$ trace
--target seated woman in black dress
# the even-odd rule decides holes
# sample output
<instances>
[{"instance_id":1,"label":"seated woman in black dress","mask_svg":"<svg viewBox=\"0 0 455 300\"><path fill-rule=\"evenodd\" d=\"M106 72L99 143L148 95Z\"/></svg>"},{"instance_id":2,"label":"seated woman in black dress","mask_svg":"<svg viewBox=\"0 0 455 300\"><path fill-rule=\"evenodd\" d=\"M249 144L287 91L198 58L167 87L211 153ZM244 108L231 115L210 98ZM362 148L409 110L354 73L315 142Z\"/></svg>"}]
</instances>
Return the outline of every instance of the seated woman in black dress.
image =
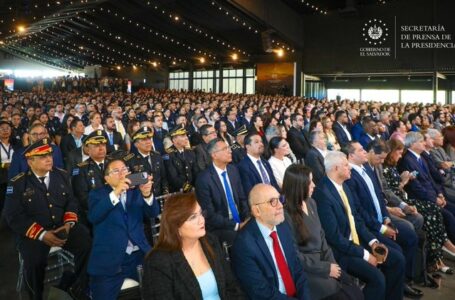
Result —
<instances>
[{"instance_id":1,"label":"seated woman in black dress","mask_svg":"<svg viewBox=\"0 0 455 300\"><path fill-rule=\"evenodd\" d=\"M299 257L307 275L311 299L363 299L363 295L360 289L354 284L352 279L348 274L344 273L336 262L331 249L326 242L324 231L321 226L317 211L317 207L315 202L311 197L313 190L315 186L312 180L311 169L305 166L299 164L295 164L288 167L284 175L283 186L282 190L286 200L285 213L286 221L291 225L299 252Z\"/></svg>"},{"instance_id":2,"label":"seated woman in black dress","mask_svg":"<svg viewBox=\"0 0 455 300\"><path fill-rule=\"evenodd\" d=\"M243 294L231 272L219 243L218 239L206 233L205 226L205 218L193 192L170 197L166 200L162 216L159 237L156 245L146 258L144 264L144 272L142 288L144 299L202 299L206 300L225 299L244 299Z\"/></svg>"}]
</instances>

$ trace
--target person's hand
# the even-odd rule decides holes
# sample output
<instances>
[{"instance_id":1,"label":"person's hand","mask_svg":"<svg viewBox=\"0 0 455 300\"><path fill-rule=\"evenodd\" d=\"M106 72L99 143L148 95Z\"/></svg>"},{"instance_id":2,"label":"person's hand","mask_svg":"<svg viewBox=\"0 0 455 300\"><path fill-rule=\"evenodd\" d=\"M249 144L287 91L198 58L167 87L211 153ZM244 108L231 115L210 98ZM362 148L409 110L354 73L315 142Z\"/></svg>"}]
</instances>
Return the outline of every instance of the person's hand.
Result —
<instances>
[{"instance_id":1,"label":"person's hand","mask_svg":"<svg viewBox=\"0 0 455 300\"><path fill-rule=\"evenodd\" d=\"M387 225L385 225L387 228L385 232L384 233L385 236L394 240L396 240L396 237L397 233L394 229Z\"/></svg>"},{"instance_id":2,"label":"person's hand","mask_svg":"<svg viewBox=\"0 0 455 300\"><path fill-rule=\"evenodd\" d=\"M376 257L372 254L370 253L368 260L368 263L373 266L376 267L378 263Z\"/></svg>"},{"instance_id":3,"label":"person's hand","mask_svg":"<svg viewBox=\"0 0 455 300\"><path fill-rule=\"evenodd\" d=\"M244 226L245 226L248 221L249 221L250 217L248 217L248 218L239 224L239 229L240 229Z\"/></svg>"},{"instance_id":4,"label":"person's hand","mask_svg":"<svg viewBox=\"0 0 455 300\"><path fill-rule=\"evenodd\" d=\"M42 239L43 242L50 247L61 247L65 245L66 240L62 240L57 237L54 233L55 232L57 232L57 230L55 231L47 231L44 235ZM65 230L64 227L60 227L59 229L61 230Z\"/></svg>"},{"instance_id":5,"label":"person's hand","mask_svg":"<svg viewBox=\"0 0 455 300\"><path fill-rule=\"evenodd\" d=\"M147 181L148 179L147 183L139 185L139 188L141 192L143 197L149 197L151 194L153 183L153 176L151 175L149 175Z\"/></svg>"},{"instance_id":6,"label":"person's hand","mask_svg":"<svg viewBox=\"0 0 455 300\"><path fill-rule=\"evenodd\" d=\"M453 166L453 162L449 161L443 161L445 162L441 162L441 168L445 169L449 169Z\"/></svg>"},{"instance_id":7,"label":"person's hand","mask_svg":"<svg viewBox=\"0 0 455 300\"><path fill-rule=\"evenodd\" d=\"M412 175L409 171L406 171L402 172L400 176L401 180L401 185L404 186L410 181L413 176Z\"/></svg>"},{"instance_id":8,"label":"person's hand","mask_svg":"<svg viewBox=\"0 0 455 300\"><path fill-rule=\"evenodd\" d=\"M118 198L119 197L120 197L122 193L127 191L129 188L129 184L131 183L130 179L129 179L125 177L124 179L120 180L119 184L114 188L114 192Z\"/></svg>"},{"instance_id":9,"label":"person's hand","mask_svg":"<svg viewBox=\"0 0 455 300\"><path fill-rule=\"evenodd\" d=\"M404 218L406 215L401 208L397 207L387 207L387 209L389 213L390 214L400 218Z\"/></svg>"},{"instance_id":10,"label":"person's hand","mask_svg":"<svg viewBox=\"0 0 455 300\"><path fill-rule=\"evenodd\" d=\"M381 264L386 261L388 254L388 249L384 244L376 242L375 244L374 242L372 246L371 246L373 254L369 256L373 256L376 250L374 250L378 247L379 247L385 250L385 253L383 257L383 260L379 262L375 256L377 264Z\"/></svg>"},{"instance_id":11,"label":"person's hand","mask_svg":"<svg viewBox=\"0 0 455 300\"><path fill-rule=\"evenodd\" d=\"M403 212L407 215L416 215L418 212L416 207L412 205L407 205L403 208Z\"/></svg>"},{"instance_id":12,"label":"person's hand","mask_svg":"<svg viewBox=\"0 0 455 300\"><path fill-rule=\"evenodd\" d=\"M340 277L341 275L341 269L338 264L333 264L333 262L330 266L330 271L329 276L336 279Z\"/></svg>"}]
</instances>

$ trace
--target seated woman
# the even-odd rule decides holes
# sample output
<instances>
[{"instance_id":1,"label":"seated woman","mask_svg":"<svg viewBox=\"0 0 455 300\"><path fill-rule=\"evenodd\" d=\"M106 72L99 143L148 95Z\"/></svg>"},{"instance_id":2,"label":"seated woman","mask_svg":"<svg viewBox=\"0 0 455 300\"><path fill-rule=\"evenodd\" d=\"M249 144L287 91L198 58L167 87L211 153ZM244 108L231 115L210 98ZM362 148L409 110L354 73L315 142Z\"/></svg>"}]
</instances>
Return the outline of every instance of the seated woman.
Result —
<instances>
[{"instance_id":1,"label":"seated woman","mask_svg":"<svg viewBox=\"0 0 455 300\"><path fill-rule=\"evenodd\" d=\"M363 295L361 291L353 282L350 276L342 271L340 267L336 262L331 249L328 245L318 216L316 203L311 197L315 186L312 180L311 169L305 166L295 164L288 167L285 173L282 190L286 200L285 213L286 221L290 224L294 234L294 238L298 247L300 259L307 275L311 299L363 299Z\"/></svg>"},{"instance_id":2,"label":"seated woman","mask_svg":"<svg viewBox=\"0 0 455 300\"><path fill-rule=\"evenodd\" d=\"M271 139L269 143L270 152L272 155L268 160L272 169L275 178L280 188L282 187L283 179L287 167L293 163L287 156L292 152L288 143L284 138L276 136Z\"/></svg>"},{"instance_id":3,"label":"seated woman","mask_svg":"<svg viewBox=\"0 0 455 300\"><path fill-rule=\"evenodd\" d=\"M142 290L144 299L202 299L206 300L223 299L244 299L243 293L232 274L220 245L218 239L206 233L205 226L205 219L194 193L189 193L172 196L166 200L162 216L159 237L156 245L146 258L144 264L144 272Z\"/></svg>"},{"instance_id":4,"label":"seated woman","mask_svg":"<svg viewBox=\"0 0 455 300\"><path fill-rule=\"evenodd\" d=\"M332 128L333 123L330 117L323 117L321 123L322 121L323 130L325 134L326 139L327 149L331 151L334 150L339 151L341 148L336 137L335 133Z\"/></svg>"},{"instance_id":5,"label":"seated woman","mask_svg":"<svg viewBox=\"0 0 455 300\"><path fill-rule=\"evenodd\" d=\"M408 182L414 178L412 174L407 171L400 174L396 167L398 160L402 157L404 146L398 139L392 139L388 142L390 151L385 160L383 170L385 179L390 187L394 192L398 196L405 202L410 205L415 205L420 214L424 215L424 221L423 228L427 233L427 243L429 247L426 261L430 272L439 271L453 275L453 271L443 263L442 258L443 258L442 249L449 253L455 254L455 245L448 239L442 215L440 209L435 203L428 201L423 201L415 199L408 199L407 195L404 188Z\"/></svg>"}]
</instances>

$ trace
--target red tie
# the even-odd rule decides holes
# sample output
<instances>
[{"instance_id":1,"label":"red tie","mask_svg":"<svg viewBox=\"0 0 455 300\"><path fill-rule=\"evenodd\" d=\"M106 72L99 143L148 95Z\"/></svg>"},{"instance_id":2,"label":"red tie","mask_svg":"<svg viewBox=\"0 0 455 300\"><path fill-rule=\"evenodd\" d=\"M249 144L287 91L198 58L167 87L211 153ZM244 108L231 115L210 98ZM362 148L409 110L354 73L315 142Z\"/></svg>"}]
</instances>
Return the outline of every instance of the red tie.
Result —
<instances>
[{"instance_id":1,"label":"red tie","mask_svg":"<svg viewBox=\"0 0 455 300\"><path fill-rule=\"evenodd\" d=\"M285 259L279 243L276 231L273 231L270 235L273 241L273 248L276 261L282 279L284 284L287 296L292 297L296 295L296 288L289 269Z\"/></svg>"}]
</instances>

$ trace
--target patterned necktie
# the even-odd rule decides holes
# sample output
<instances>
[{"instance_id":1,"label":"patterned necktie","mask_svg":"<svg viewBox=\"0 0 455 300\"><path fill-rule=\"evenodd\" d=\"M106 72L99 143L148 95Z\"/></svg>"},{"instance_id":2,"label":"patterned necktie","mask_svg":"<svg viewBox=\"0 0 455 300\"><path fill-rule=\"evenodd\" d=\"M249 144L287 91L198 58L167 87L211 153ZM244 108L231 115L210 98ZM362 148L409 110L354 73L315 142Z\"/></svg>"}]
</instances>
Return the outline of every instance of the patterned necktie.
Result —
<instances>
[{"instance_id":1,"label":"patterned necktie","mask_svg":"<svg viewBox=\"0 0 455 300\"><path fill-rule=\"evenodd\" d=\"M228 202L229 208L231 212L233 220L237 223L239 223L241 222L233 197L229 183L227 179L227 172L225 171L221 173L223 179L223 183L225 188L226 195Z\"/></svg>"},{"instance_id":2,"label":"patterned necktie","mask_svg":"<svg viewBox=\"0 0 455 300\"><path fill-rule=\"evenodd\" d=\"M345 208L348 218L351 234L352 240L354 243L354 244L358 245L360 244L357 232L355 227L355 223L350 206L348 199L343 189L342 188L339 192Z\"/></svg>"},{"instance_id":3,"label":"patterned necktie","mask_svg":"<svg viewBox=\"0 0 455 300\"><path fill-rule=\"evenodd\" d=\"M261 174L262 180L262 182L266 184L270 184L270 181L264 168L262 165L261 160L257 160L257 163Z\"/></svg>"},{"instance_id":4,"label":"patterned necktie","mask_svg":"<svg viewBox=\"0 0 455 300\"><path fill-rule=\"evenodd\" d=\"M296 295L296 288L291 274L278 240L277 232L273 231L270 235L273 241L273 248L274 254L278 269L284 284L287 296L292 297Z\"/></svg>"}]
</instances>

